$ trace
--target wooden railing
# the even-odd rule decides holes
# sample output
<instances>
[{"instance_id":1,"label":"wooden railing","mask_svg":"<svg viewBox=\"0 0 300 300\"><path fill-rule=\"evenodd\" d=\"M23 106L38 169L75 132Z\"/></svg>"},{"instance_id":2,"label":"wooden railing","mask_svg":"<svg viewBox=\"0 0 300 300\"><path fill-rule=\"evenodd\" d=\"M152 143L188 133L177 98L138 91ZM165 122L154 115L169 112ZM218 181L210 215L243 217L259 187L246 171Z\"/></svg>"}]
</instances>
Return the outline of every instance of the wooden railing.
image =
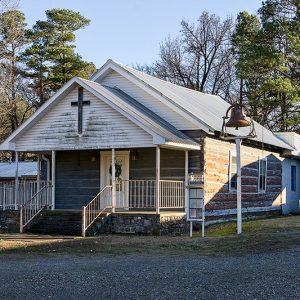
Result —
<instances>
[{"instance_id":1,"label":"wooden railing","mask_svg":"<svg viewBox=\"0 0 300 300\"><path fill-rule=\"evenodd\" d=\"M83 207L82 216L82 235L85 236L86 234L87 229L92 225L99 216L107 210L112 208L112 187L110 186L106 186L85 206Z\"/></svg>"},{"instance_id":2,"label":"wooden railing","mask_svg":"<svg viewBox=\"0 0 300 300\"><path fill-rule=\"evenodd\" d=\"M45 185L35 194L26 202L21 206L20 215L20 232L22 233L24 230L25 226L27 226L43 209L52 207L51 206L52 187L49 183Z\"/></svg>"},{"instance_id":3,"label":"wooden railing","mask_svg":"<svg viewBox=\"0 0 300 300\"><path fill-rule=\"evenodd\" d=\"M16 196L15 191L15 181L4 182L0 182L0 210L14 209L18 209L20 207L24 204L30 199L40 190L44 187L52 184L46 181L18 181L17 202L14 196Z\"/></svg>"}]
</instances>

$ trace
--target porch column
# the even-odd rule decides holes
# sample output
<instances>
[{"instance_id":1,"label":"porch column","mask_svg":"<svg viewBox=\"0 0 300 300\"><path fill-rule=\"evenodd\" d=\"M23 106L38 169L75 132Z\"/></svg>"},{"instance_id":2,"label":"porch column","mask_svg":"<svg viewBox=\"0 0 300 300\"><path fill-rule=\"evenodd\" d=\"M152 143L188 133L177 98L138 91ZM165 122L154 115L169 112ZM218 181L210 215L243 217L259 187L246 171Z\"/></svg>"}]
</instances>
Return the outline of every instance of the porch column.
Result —
<instances>
[{"instance_id":1,"label":"porch column","mask_svg":"<svg viewBox=\"0 0 300 300\"><path fill-rule=\"evenodd\" d=\"M160 210L160 149L158 145L156 148L156 213L159 214Z\"/></svg>"},{"instance_id":2,"label":"porch column","mask_svg":"<svg viewBox=\"0 0 300 300\"><path fill-rule=\"evenodd\" d=\"M55 173L56 157L56 151L52 151L52 155L51 157L52 161L51 166L52 170L51 171L52 189L51 210L54 210L55 208Z\"/></svg>"},{"instance_id":3,"label":"porch column","mask_svg":"<svg viewBox=\"0 0 300 300\"><path fill-rule=\"evenodd\" d=\"M189 165L188 156L188 152L186 149L185 154L185 213L188 214L188 205L189 191L187 187L188 185L188 163Z\"/></svg>"},{"instance_id":4,"label":"porch column","mask_svg":"<svg viewBox=\"0 0 300 300\"><path fill-rule=\"evenodd\" d=\"M115 149L112 149L112 210L113 214L115 212L116 202L116 188L115 171Z\"/></svg>"},{"instance_id":5,"label":"porch column","mask_svg":"<svg viewBox=\"0 0 300 300\"><path fill-rule=\"evenodd\" d=\"M39 153L37 161L37 193L40 189L40 185L41 171L41 156Z\"/></svg>"},{"instance_id":6,"label":"porch column","mask_svg":"<svg viewBox=\"0 0 300 300\"><path fill-rule=\"evenodd\" d=\"M19 154L16 150L15 155L15 210L19 209L18 208L18 204L19 200L18 198L19 182L18 178L19 168Z\"/></svg>"}]
</instances>

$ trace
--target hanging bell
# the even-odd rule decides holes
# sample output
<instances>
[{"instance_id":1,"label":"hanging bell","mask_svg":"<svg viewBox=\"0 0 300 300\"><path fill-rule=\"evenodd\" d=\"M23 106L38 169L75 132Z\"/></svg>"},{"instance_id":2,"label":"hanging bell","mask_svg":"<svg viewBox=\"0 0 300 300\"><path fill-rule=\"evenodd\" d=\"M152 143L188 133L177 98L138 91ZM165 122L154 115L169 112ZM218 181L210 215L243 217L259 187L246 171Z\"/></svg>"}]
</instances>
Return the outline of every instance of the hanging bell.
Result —
<instances>
[{"instance_id":1,"label":"hanging bell","mask_svg":"<svg viewBox=\"0 0 300 300\"><path fill-rule=\"evenodd\" d=\"M247 121L245 114L243 112L243 108L241 105L237 104L234 104L231 110L231 114L229 120L225 125L227 126L225 127L233 127L236 129L238 129L240 127L246 127L251 125L251 123L248 119Z\"/></svg>"}]
</instances>

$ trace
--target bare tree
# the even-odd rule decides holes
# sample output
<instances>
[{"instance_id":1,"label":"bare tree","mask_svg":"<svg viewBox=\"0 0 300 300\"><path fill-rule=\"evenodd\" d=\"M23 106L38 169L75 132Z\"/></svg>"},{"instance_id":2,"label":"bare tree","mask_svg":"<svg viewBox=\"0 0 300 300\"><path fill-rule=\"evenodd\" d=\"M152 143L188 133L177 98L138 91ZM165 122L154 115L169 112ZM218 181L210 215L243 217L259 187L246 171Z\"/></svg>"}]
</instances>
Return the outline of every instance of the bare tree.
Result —
<instances>
[{"instance_id":1,"label":"bare tree","mask_svg":"<svg viewBox=\"0 0 300 300\"><path fill-rule=\"evenodd\" d=\"M231 39L234 23L231 18L227 18L223 21L218 17L203 11L196 24L182 20L180 36L173 38L169 37L161 44L160 49L159 58L151 67L143 66L138 66L138 68L158 77L176 84L199 91L219 95L228 101L231 101L233 96L232 91L236 85L235 76L234 59L231 48Z\"/></svg>"}]
</instances>

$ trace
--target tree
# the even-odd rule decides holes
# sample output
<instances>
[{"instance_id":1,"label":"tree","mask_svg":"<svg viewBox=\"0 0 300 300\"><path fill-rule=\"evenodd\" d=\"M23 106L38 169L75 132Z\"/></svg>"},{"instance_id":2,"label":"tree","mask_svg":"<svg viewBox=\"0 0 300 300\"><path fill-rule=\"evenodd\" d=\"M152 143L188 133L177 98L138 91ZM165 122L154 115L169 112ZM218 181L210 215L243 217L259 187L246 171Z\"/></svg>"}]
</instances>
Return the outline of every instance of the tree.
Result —
<instances>
[{"instance_id":1,"label":"tree","mask_svg":"<svg viewBox=\"0 0 300 300\"><path fill-rule=\"evenodd\" d=\"M21 75L21 63L20 54L27 42L25 35L25 28L26 24L24 15L20 12L16 10L9 10L0 14L0 20L1 24L0 29L0 78L1 82L0 99L1 132L1 137L5 137L16 129L24 120L30 112L32 107L29 95L26 89L26 85Z\"/></svg>"},{"instance_id":2,"label":"tree","mask_svg":"<svg viewBox=\"0 0 300 300\"><path fill-rule=\"evenodd\" d=\"M32 30L28 31L28 37L33 43L25 50L24 57L26 62L27 70L26 77L33 79L32 86L36 91L38 98L37 106L43 104L50 96L54 92L70 79L76 76L87 78L96 70L94 64L83 61L79 54L75 54L75 31L83 28L88 25L90 21L82 16L77 12L66 9L54 9L46 11L47 21L37 21Z\"/></svg>"},{"instance_id":3,"label":"tree","mask_svg":"<svg viewBox=\"0 0 300 300\"><path fill-rule=\"evenodd\" d=\"M185 21L181 21L181 35L173 39L169 37L160 47L159 59L151 67L143 66L139 67L158 77L176 84L199 91L213 94L217 94L229 101L231 96L230 89L235 85L235 72L232 63L233 59L230 42L233 25L232 19L228 18L222 21L216 16L203 11L196 24Z\"/></svg>"},{"instance_id":4,"label":"tree","mask_svg":"<svg viewBox=\"0 0 300 300\"><path fill-rule=\"evenodd\" d=\"M263 4L257 17L244 12L239 14L235 31L233 35L233 45L238 58L236 66L238 76L243 82L243 95L247 100L253 116L258 121L264 125L268 125L270 129L283 131L292 130L300 130L299 121L299 111L300 81L299 73L300 47L299 38L300 34L299 5L299 0L267 0Z\"/></svg>"}]
</instances>

